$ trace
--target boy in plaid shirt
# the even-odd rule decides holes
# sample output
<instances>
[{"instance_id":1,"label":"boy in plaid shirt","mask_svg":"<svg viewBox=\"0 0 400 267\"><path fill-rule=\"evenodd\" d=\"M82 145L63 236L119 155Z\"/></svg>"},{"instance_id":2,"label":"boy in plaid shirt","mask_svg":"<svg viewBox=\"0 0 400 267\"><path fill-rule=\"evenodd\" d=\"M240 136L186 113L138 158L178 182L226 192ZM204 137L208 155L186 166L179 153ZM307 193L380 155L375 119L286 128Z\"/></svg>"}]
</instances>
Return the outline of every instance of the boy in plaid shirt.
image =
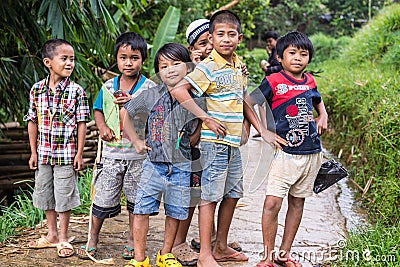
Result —
<instances>
[{"instance_id":1,"label":"boy in plaid shirt","mask_svg":"<svg viewBox=\"0 0 400 267\"><path fill-rule=\"evenodd\" d=\"M69 77L73 71L75 58L73 46L63 39L52 39L45 43L42 50L43 63L48 69L50 73L46 78L34 84L30 92L30 104L28 112L24 119L28 124L29 139L31 150L31 156L29 160L29 167L35 171L35 186L33 196L33 203L35 207L45 211L48 224L48 231L47 235L29 243L29 248L40 248L57 247L58 257L68 257L74 254L73 246L68 242L68 228L71 210L81 204L77 185L76 172L82 169L83 164L82 155L85 141L86 129L86 123L89 119L89 109L86 95L81 86L71 81ZM57 214L60 220L60 234L57 228Z\"/></svg>"}]
</instances>

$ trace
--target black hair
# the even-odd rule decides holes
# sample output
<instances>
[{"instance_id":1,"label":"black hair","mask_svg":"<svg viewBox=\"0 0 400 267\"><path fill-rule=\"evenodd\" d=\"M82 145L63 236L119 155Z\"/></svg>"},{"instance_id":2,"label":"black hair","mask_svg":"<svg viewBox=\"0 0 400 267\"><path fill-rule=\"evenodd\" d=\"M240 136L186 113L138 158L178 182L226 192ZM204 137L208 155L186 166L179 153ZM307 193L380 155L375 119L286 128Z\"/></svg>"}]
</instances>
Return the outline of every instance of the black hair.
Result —
<instances>
[{"instance_id":1,"label":"black hair","mask_svg":"<svg viewBox=\"0 0 400 267\"><path fill-rule=\"evenodd\" d=\"M114 47L114 57L116 60L118 52L118 51L121 46L127 45L131 46L132 51L133 50L139 50L141 54L142 58L142 62L144 62L147 58L147 44L144 38L140 35L134 32L126 32L117 37L116 43Z\"/></svg>"},{"instance_id":2,"label":"black hair","mask_svg":"<svg viewBox=\"0 0 400 267\"><path fill-rule=\"evenodd\" d=\"M51 39L47 41L46 41L43 46L41 51L42 59L46 58L53 59L54 55L55 57L56 50L59 46L64 45L68 45L72 47L73 47L70 43L65 40L61 39Z\"/></svg>"},{"instance_id":3,"label":"black hair","mask_svg":"<svg viewBox=\"0 0 400 267\"><path fill-rule=\"evenodd\" d=\"M268 38L272 38L276 40L278 39L278 35L276 31L266 31L263 35L263 40L267 40Z\"/></svg>"},{"instance_id":4,"label":"black hair","mask_svg":"<svg viewBox=\"0 0 400 267\"><path fill-rule=\"evenodd\" d=\"M226 23L231 24L237 26L237 30L240 35L241 31L241 23L239 17L234 13L228 10L220 10L213 14L211 18L210 19L209 33L213 33L215 26L215 24L222 23Z\"/></svg>"},{"instance_id":5,"label":"black hair","mask_svg":"<svg viewBox=\"0 0 400 267\"><path fill-rule=\"evenodd\" d=\"M157 52L155 56L154 63L154 69L156 74L158 75L159 71L159 58L162 56L170 60L181 61L185 63L191 63L190 55L188 49L184 46L178 43L167 43L162 46Z\"/></svg>"},{"instance_id":6,"label":"black hair","mask_svg":"<svg viewBox=\"0 0 400 267\"><path fill-rule=\"evenodd\" d=\"M277 54L280 58L283 58L283 53L286 48L290 46L293 46L299 49L303 49L308 51L309 53L309 63L311 62L314 52L314 48L312 43L306 35L300 32L296 31L292 31L278 38L276 46Z\"/></svg>"}]
</instances>

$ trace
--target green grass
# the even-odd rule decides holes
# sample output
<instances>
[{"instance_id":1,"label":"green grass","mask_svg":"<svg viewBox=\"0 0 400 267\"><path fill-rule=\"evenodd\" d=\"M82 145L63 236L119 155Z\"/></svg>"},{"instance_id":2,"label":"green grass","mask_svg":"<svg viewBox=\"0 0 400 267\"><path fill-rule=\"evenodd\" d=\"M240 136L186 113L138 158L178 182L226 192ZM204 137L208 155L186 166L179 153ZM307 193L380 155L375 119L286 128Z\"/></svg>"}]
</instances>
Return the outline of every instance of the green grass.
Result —
<instances>
[{"instance_id":1,"label":"green grass","mask_svg":"<svg viewBox=\"0 0 400 267\"><path fill-rule=\"evenodd\" d=\"M34 207L32 203L32 190L25 190L15 196L16 201L7 207L0 207L1 211L0 222L0 243L17 234L24 229L34 227L46 217L43 211ZM81 201L81 205L78 207L72 210L72 214L88 214L91 203L90 196L90 188L92 173L90 169L86 169L78 178L78 185Z\"/></svg>"},{"instance_id":2,"label":"green grass","mask_svg":"<svg viewBox=\"0 0 400 267\"><path fill-rule=\"evenodd\" d=\"M360 266L367 267L397 267L400 263L400 226L398 225L388 227L380 224L377 224L372 227L367 227L360 229L356 232L350 232L345 246L337 255L338 260L330 262L330 266L352 266L356 267Z\"/></svg>"},{"instance_id":3,"label":"green grass","mask_svg":"<svg viewBox=\"0 0 400 267\"><path fill-rule=\"evenodd\" d=\"M318 88L322 95L329 115L330 132L323 137L324 146L329 148L335 155L342 154L340 161L346 165L350 171L350 177L363 188L367 189L365 193L359 191L357 195L360 202L368 213L370 225L350 232L347 238L347 246L340 250L338 260L330 262L330 266L400 266L399 248L400 240L400 171L398 167L400 156L400 96L399 90L400 86L400 4L394 4L384 10L365 27L361 29L347 45L343 47L341 56L321 62L318 66L323 69L323 73L317 79ZM358 260L347 256L356 253L360 254ZM370 187L366 188L369 183Z\"/></svg>"}]
</instances>

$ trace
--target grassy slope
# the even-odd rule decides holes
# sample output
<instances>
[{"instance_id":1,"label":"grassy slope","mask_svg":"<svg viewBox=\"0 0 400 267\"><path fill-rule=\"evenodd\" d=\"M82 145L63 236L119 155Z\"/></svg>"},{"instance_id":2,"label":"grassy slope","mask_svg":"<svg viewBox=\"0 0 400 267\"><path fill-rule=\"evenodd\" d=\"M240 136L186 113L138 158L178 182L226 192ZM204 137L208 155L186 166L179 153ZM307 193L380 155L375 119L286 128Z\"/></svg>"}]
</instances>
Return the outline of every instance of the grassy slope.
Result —
<instances>
[{"instance_id":1,"label":"grassy slope","mask_svg":"<svg viewBox=\"0 0 400 267\"><path fill-rule=\"evenodd\" d=\"M400 250L398 246L400 242L400 170L398 166L400 161L400 92L400 5L394 4L384 10L365 27L359 31L344 49L340 56L333 60L328 60L320 66L324 71L317 80L318 86L324 98L330 117L331 132L323 139L335 155L341 154L341 161L346 163L350 170L352 178L363 188L369 188L361 198L370 215L372 226L354 233L350 233L348 245L343 252L357 250L361 254L370 252L370 257L361 256L359 261L344 257L332 265L339 266L366 266L400 266ZM384 259L381 255L394 255L394 258Z\"/></svg>"}]
</instances>

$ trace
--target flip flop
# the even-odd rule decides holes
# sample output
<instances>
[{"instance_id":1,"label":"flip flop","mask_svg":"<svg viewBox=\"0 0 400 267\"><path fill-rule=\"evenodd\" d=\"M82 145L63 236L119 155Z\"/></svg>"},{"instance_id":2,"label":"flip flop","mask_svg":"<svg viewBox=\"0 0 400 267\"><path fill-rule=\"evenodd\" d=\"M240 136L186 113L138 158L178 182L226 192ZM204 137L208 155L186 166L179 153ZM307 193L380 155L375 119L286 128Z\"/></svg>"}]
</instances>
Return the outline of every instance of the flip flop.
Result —
<instances>
[{"instance_id":1,"label":"flip flop","mask_svg":"<svg viewBox=\"0 0 400 267\"><path fill-rule=\"evenodd\" d=\"M222 262L239 261L248 261L248 257L247 257L241 252L236 252L232 254L218 259L214 259L218 262Z\"/></svg>"},{"instance_id":2,"label":"flip flop","mask_svg":"<svg viewBox=\"0 0 400 267\"><path fill-rule=\"evenodd\" d=\"M130 246L126 245L123 250L122 255L123 258L127 260L130 260L134 258L134 248L128 247Z\"/></svg>"},{"instance_id":3,"label":"flip flop","mask_svg":"<svg viewBox=\"0 0 400 267\"><path fill-rule=\"evenodd\" d=\"M89 260L90 259L87 255L88 252L93 258L96 258L97 256L97 249L93 247L89 248L86 250L86 246L82 245L84 246L82 246L76 250L76 255L77 253L78 258L85 260ZM87 251L87 253L85 252Z\"/></svg>"},{"instance_id":4,"label":"flip flop","mask_svg":"<svg viewBox=\"0 0 400 267\"><path fill-rule=\"evenodd\" d=\"M47 240L46 237L43 236L38 239L29 243L28 246L29 248L36 249L49 248L53 248L57 247L57 243L52 243Z\"/></svg>"},{"instance_id":5,"label":"flip flop","mask_svg":"<svg viewBox=\"0 0 400 267\"><path fill-rule=\"evenodd\" d=\"M276 261L274 262L284 267L302 267L302 263L301 265L298 261L288 258L286 258L286 259L282 261L282 260L277 259L273 260ZM292 265L288 265L289 262Z\"/></svg>"},{"instance_id":6,"label":"flip flop","mask_svg":"<svg viewBox=\"0 0 400 267\"><path fill-rule=\"evenodd\" d=\"M71 256L74 255L74 250L72 245L68 242L61 242L57 244L57 255L62 258L66 258ZM69 252L65 254L62 254L61 251L63 250L68 250Z\"/></svg>"},{"instance_id":7,"label":"flip flop","mask_svg":"<svg viewBox=\"0 0 400 267\"><path fill-rule=\"evenodd\" d=\"M276 265L275 264L267 263L261 263L261 262L257 264L256 267L276 267Z\"/></svg>"},{"instance_id":8,"label":"flip flop","mask_svg":"<svg viewBox=\"0 0 400 267\"><path fill-rule=\"evenodd\" d=\"M30 244L28 244L28 247L34 249L51 248L56 248L58 243L52 243L47 240L45 236L41 236L40 238L34 241L32 245ZM68 242L73 242L71 241L75 240L75 236L73 236L68 239Z\"/></svg>"}]
</instances>

